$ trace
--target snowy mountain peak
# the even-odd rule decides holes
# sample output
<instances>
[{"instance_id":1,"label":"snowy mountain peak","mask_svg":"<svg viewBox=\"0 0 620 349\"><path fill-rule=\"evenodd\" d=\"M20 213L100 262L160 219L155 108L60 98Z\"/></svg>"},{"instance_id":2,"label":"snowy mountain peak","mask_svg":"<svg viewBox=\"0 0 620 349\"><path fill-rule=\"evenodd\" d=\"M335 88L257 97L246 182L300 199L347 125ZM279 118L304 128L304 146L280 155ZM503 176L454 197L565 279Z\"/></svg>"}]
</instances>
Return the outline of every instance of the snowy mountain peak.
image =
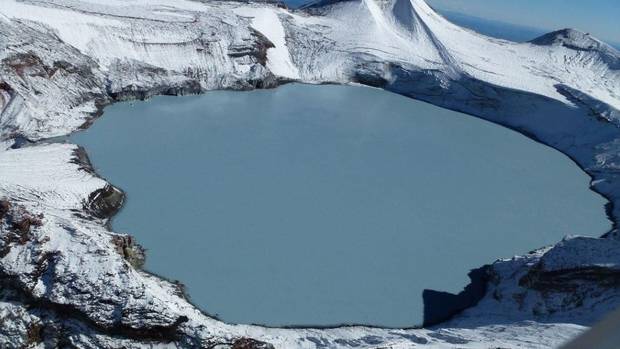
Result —
<instances>
[{"instance_id":1,"label":"snowy mountain peak","mask_svg":"<svg viewBox=\"0 0 620 349\"><path fill-rule=\"evenodd\" d=\"M539 45L560 45L571 48L581 50L595 50L603 47L607 48L607 47L611 48L606 44L593 37L589 33L585 33L575 29L569 28L565 28L545 34L531 41L531 43Z\"/></svg>"},{"instance_id":2,"label":"snowy mountain peak","mask_svg":"<svg viewBox=\"0 0 620 349\"><path fill-rule=\"evenodd\" d=\"M407 29L412 31L417 32L421 29L420 26L422 24L419 18L418 14L414 8L411 0L394 0L389 2L388 6L391 15L395 22L401 26Z\"/></svg>"},{"instance_id":3,"label":"snowy mountain peak","mask_svg":"<svg viewBox=\"0 0 620 349\"><path fill-rule=\"evenodd\" d=\"M554 31L541 36L529 42L539 46L562 47L581 52L598 54L604 63L608 65L611 70L620 70L620 52L609 45L599 40L587 33L582 32L578 30L569 28Z\"/></svg>"},{"instance_id":4,"label":"snowy mountain peak","mask_svg":"<svg viewBox=\"0 0 620 349\"><path fill-rule=\"evenodd\" d=\"M439 64L446 75L456 80L460 74L459 65L452 56L450 51L436 34L432 27L437 25L442 26L449 24L446 20L440 16L422 0L361 0L377 29L372 35L386 43L391 43L392 48L396 45L400 51L396 54L406 57L418 56L424 60Z\"/></svg>"}]
</instances>

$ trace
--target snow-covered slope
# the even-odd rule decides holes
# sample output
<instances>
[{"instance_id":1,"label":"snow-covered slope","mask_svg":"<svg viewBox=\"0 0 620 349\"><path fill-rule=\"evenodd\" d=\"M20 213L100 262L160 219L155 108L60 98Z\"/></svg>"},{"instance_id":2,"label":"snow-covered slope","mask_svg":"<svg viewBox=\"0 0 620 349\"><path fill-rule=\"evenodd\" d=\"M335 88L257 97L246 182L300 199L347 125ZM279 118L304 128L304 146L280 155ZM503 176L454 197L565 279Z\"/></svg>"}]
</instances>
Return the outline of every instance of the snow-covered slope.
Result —
<instances>
[{"instance_id":1,"label":"snow-covered slope","mask_svg":"<svg viewBox=\"0 0 620 349\"><path fill-rule=\"evenodd\" d=\"M104 106L115 101L164 94L198 93L213 89L244 89L274 87L288 81L367 84L464 112L513 128L570 156L593 178L592 188L609 198L608 214L615 224L620 216L620 83L619 52L584 33L564 29L521 44L486 37L455 25L436 13L422 0L381 0L321 1L293 13L275 3L261 2L160 0L0 0L0 260L0 342L9 347L33 346L124 347L162 346L255 348L372 347L554 347L571 337L620 304L620 246L616 229L601 238L570 237L555 245L491 264L484 299L447 322L428 329L385 329L352 326L330 329L278 329L222 323L198 311L183 298L182 287L140 271L142 252L131 236L110 232L106 222L122 204L123 194L94 173L83 150L74 145L45 143L46 138L65 135L94 121Z\"/></svg>"}]
</instances>

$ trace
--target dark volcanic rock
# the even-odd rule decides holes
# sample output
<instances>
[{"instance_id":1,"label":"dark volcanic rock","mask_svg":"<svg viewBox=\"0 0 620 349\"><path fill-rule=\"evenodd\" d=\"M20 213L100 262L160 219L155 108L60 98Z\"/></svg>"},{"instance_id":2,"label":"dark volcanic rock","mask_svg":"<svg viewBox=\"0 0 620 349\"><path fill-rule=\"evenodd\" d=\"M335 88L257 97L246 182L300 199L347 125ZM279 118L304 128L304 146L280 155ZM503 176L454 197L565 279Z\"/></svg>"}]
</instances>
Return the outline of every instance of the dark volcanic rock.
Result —
<instances>
[{"instance_id":1,"label":"dark volcanic rock","mask_svg":"<svg viewBox=\"0 0 620 349\"><path fill-rule=\"evenodd\" d=\"M98 218L108 218L113 216L120 208L124 200L124 195L122 191L111 185L106 185L104 188L96 190L90 194L88 200L85 205L85 208L89 213Z\"/></svg>"},{"instance_id":2,"label":"dark volcanic rock","mask_svg":"<svg viewBox=\"0 0 620 349\"><path fill-rule=\"evenodd\" d=\"M268 343L267 343L250 338L241 338L236 340L235 340L232 345L231 349L274 349L274 346Z\"/></svg>"},{"instance_id":3,"label":"dark volcanic rock","mask_svg":"<svg viewBox=\"0 0 620 349\"><path fill-rule=\"evenodd\" d=\"M230 46L228 55L231 57L237 57L250 56L255 58L261 65L265 66L267 61L267 50L270 48L274 48L275 46L270 40L261 33L255 30L256 29L251 29L251 34L255 42L242 45L238 45Z\"/></svg>"}]
</instances>

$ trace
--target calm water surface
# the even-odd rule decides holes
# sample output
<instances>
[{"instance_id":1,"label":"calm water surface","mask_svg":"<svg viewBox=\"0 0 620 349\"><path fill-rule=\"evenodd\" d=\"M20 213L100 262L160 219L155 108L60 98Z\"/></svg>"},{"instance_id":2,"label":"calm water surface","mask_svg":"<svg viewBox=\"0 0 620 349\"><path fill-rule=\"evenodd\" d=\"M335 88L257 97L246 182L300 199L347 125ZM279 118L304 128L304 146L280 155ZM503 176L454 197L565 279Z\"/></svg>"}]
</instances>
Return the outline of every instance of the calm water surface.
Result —
<instances>
[{"instance_id":1,"label":"calm water surface","mask_svg":"<svg viewBox=\"0 0 620 349\"><path fill-rule=\"evenodd\" d=\"M356 87L288 85L274 90L246 92L219 91L192 97L158 97L146 102L116 104L106 109L105 115L86 131L74 135L71 140L85 146L98 172L127 193L127 203L112 224L116 231L133 233L148 250L146 269L186 284L193 303L227 321L275 325L361 323L389 326L409 326L421 323L423 288L459 292L467 283L468 269L555 242L567 234L601 235L609 226L603 211L604 199L588 190L589 178L566 157L519 134L475 118L374 89Z\"/></svg>"}]
</instances>

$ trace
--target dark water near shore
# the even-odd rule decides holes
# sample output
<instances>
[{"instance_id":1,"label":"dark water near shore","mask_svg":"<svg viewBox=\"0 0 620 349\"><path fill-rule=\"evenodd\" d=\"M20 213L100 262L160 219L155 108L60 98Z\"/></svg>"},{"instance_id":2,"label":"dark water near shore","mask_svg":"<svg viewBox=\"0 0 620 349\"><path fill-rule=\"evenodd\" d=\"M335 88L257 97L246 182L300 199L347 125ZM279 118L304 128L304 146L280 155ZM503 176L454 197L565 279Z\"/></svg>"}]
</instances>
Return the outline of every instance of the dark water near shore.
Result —
<instances>
[{"instance_id":1,"label":"dark water near shore","mask_svg":"<svg viewBox=\"0 0 620 349\"><path fill-rule=\"evenodd\" d=\"M193 303L226 321L272 325L362 323L387 326L409 326L422 323L422 290L435 289L457 293L468 283L467 271L500 257L507 257L558 241L566 234L601 235L610 227L603 210L604 199L587 189L589 178L565 156L512 131L475 118L374 89L358 87L289 85L274 90L245 92L218 91L192 97L158 97L146 102L116 104L106 109L104 116L86 131L75 134L71 141L84 145L98 173L127 192L127 203L112 224L115 231L131 233L148 249L146 269L186 284Z\"/></svg>"}]
</instances>

